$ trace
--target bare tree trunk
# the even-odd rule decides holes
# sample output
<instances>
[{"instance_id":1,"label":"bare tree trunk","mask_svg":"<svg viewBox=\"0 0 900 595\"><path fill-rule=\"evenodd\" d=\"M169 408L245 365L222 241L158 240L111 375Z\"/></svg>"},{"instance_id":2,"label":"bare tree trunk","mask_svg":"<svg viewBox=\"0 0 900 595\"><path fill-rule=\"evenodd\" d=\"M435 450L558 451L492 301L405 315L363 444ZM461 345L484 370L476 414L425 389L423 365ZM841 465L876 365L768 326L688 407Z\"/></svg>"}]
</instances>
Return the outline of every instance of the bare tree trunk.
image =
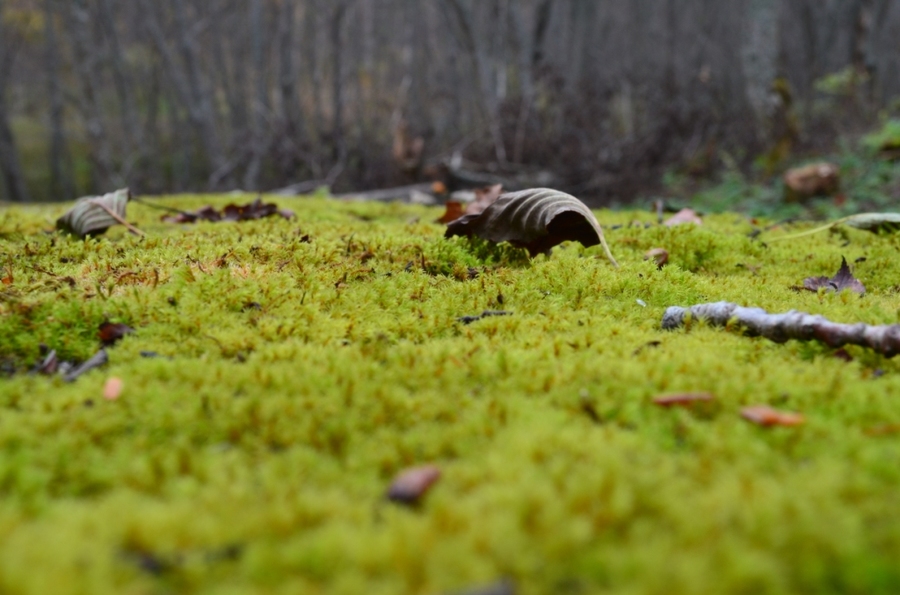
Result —
<instances>
[{"instance_id":1,"label":"bare tree trunk","mask_svg":"<svg viewBox=\"0 0 900 595\"><path fill-rule=\"evenodd\" d=\"M341 0L337 6L332 16L330 29L332 54L333 116L333 124L332 133L335 153L333 158L339 163L343 163L346 158L347 150L344 126L344 87L342 63L343 59L343 45L342 32L346 14L353 0Z\"/></svg>"},{"instance_id":2,"label":"bare tree trunk","mask_svg":"<svg viewBox=\"0 0 900 595\"><path fill-rule=\"evenodd\" d=\"M94 192L113 184L114 170L108 134L98 96L103 86L98 65L98 53L90 27L94 23L86 0L69 0L63 4L69 7L69 26L67 30L70 34L75 64L77 85L80 91L76 101L85 123L85 127L89 141L88 155L91 163L91 179Z\"/></svg>"},{"instance_id":3,"label":"bare tree trunk","mask_svg":"<svg viewBox=\"0 0 900 595\"><path fill-rule=\"evenodd\" d=\"M8 37L4 17L5 0L0 0L0 164L5 184L7 198L13 202L26 202L30 200L19 158L18 150L10 124L10 117L6 101L6 91L15 60L17 48L17 43Z\"/></svg>"},{"instance_id":4,"label":"bare tree trunk","mask_svg":"<svg viewBox=\"0 0 900 595\"><path fill-rule=\"evenodd\" d=\"M64 103L61 88L58 43L56 29L57 14L54 8L54 0L44 0L45 33L46 47L45 56L50 118L50 149L49 164L51 176L50 185L50 196L54 199L72 200L76 197L67 150L64 126Z\"/></svg>"},{"instance_id":5,"label":"bare tree trunk","mask_svg":"<svg viewBox=\"0 0 900 595\"><path fill-rule=\"evenodd\" d=\"M251 150L251 157L244 176L243 185L246 190L256 190L259 186L259 178L265 143L263 130L265 117L267 110L267 97L265 75L265 64L263 52L263 37L265 33L263 26L263 0L250 0L249 24L255 93L251 102L251 132L250 136Z\"/></svg>"},{"instance_id":6,"label":"bare tree trunk","mask_svg":"<svg viewBox=\"0 0 900 595\"><path fill-rule=\"evenodd\" d=\"M779 0L749 0L744 7L744 18L746 35L742 55L743 69L747 87L747 98L761 129L765 130L769 128L769 106L773 83L777 74L778 45L777 41L779 5Z\"/></svg>"},{"instance_id":7,"label":"bare tree trunk","mask_svg":"<svg viewBox=\"0 0 900 595\"><path fill-rule=\"evenodd\" d=\"M125 182L130 184L131 172L140 166L146 154L146 150L139 120L132 80L127 73L127 68L124 62L124 53L116 27L116 8L121 0L101 0L98 18L108 40L109 46L109 55L113 84L118 100L120 111L119 125L123 134L123 151L122 176Z\"/></svg>"},{"instance_id":8,"label":"bare tree trunk","mask_svg":"<svg viewBox=\"0 0 900 595\"><path fill-rule=\"evenodd\" d=\"M29 202L29 194L26 187L23 173L20 165L18 153L14 137L9 122L9 117L5 99L4 84L0 82L0 122L0 168L2 168L8 197L12 202Z\"/></svg>"},{"instance_id":9,"label":"bare tree trunk","mask_svg":"<svg viewBox=\"0 0 900 595\"><path fill-rule=\"evenodd\" d=\"M474 27L474 20L471 8L462 4L460 0L443 0L442 4L451 20L455 21L461 33L461 42L473 63L477 74L476 79L488 127L494 143L495 154L499 163L506 163L507 157L502 135L502 131L498 117L498 106L494 96L491 92L492 84L492 79L485 48L476 33Z\"/></svg>"}]
</instances>

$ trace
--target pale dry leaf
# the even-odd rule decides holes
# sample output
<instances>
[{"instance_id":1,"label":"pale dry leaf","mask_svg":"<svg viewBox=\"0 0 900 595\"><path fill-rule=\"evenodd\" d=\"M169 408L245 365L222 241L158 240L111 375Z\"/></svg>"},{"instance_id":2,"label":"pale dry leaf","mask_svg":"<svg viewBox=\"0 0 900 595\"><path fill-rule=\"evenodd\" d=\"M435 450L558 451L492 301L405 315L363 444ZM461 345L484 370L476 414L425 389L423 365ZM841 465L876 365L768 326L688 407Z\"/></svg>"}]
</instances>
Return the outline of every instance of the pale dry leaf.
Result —
<instances>
[{"instance_id":1,"label":"pale dry leaf","mask_svg":"<svg viewBox=\"0 0 900 595\"><path fill-rule=\"evenodd\" d=\"M691 224L702 225L702 218L692 209L686 208L679 211L663 223L666 226L672 226L684 224Z\"/></svg>"},{"instance_id":2,"label":"pale dry leaf","mask_svg":"<svg viewBox=\"0 0 900 595\"><path fill-rule=\"evenodd\" d=\"M802 414L791 412L780 411L764 405L745 407L741 409L741 416L748 421L763 426L796 426L801 425L806 421Z\"/></svg>"},{"instance_id":3,"label":"pale dry leaf","mask_svg":"<svg viewBox=\"0 0 900 595\"><path fill-rule=\"evenodd\" d=\"M122 379L117 377L109 377L104 385L103 392L103 397L107 400L116 400L121 396L124 386Z\"/></svg>"}]
</instances>

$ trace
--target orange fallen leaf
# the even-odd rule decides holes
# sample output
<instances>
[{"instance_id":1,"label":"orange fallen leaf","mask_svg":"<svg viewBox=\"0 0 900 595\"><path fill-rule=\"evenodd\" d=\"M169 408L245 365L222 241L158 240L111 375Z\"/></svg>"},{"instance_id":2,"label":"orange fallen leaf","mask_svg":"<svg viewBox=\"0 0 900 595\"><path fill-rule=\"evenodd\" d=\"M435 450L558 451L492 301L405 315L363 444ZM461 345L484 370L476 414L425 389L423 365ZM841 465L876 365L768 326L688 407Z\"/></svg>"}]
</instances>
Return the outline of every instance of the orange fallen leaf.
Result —
<instances>
[{"instance_id":1,"label":"orange fallen leaf","mask_svg":"<svg viewBox=\"0 0 900 595\"><path fill-rule=\"evenodd\" d=\"M457 201L447 201L445 204L446 211L440 218L436 220L436 223L447 224L463 216L465 212L461 203Z\"/></svg>"},{"instance_id":2,"label":"orange fallen leaf","mask_svg":"<svg viewBox=\"0 0 900 595\"><path fill-rule=\"evenodd\" d=\"M122 379L117 377L110 377L106 382L103 389L103 397L108 400L117 400L120 396L124 387Z\"/></svg>"},{"instance_id":3,"label":"orange fallen leaf","mask_svg":"<svg viewBox=\"0 0 900 595\"><path fill-rule=\"evenodd\" d=\"M403 471L394 478L387 492L387 498L392 501L407 505L415 505L441 476L441 470L435 465L426 465L410 468Z\"/></svg>"},{"instance_id":4,"label":"orange fallen leaf","mask_svg":"<svg viewBox=\"0 0 900 595\"><path fill-rule=\"evenodd\" d=\"M741 416L745 419L760 426L795 426L802 425L805 421L804 415L798 413L779 411L767 406L751 406L741 409Z\"/></svg>"},{"instance_id":5,"label":"orange fallen leaf","mask_svg":"<svg viewBox=\"0 0 900 595\"><path fill-rule=\"evenodd\" d=\"M699 402L711 402L715 397L710 393L682 393L678 394L660 396L653 399L654 404L665 407L680 406L690 406Z\"/></svg>"},{"instance_id":6,"label":"orange fallen leaf","mask_svg":"<svg viewBox=\"0 0 900 595\"><path fill-rule=\"evenodd\" d=\"M664 222L664 226L673 226L683 224L691 224L702 225L702 218L692 209L686 208L679 211L674 215Z\"/></svg>"}]
</instances>

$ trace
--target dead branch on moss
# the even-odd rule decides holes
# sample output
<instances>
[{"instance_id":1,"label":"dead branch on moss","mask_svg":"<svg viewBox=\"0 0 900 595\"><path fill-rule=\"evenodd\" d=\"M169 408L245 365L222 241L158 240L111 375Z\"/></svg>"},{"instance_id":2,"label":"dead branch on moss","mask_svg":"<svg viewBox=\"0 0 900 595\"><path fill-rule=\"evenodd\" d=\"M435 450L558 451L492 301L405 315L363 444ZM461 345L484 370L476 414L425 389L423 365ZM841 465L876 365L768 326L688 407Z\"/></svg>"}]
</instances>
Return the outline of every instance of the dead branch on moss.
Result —
<instances>
[{"instance_id":1,"label":"dead branch on moss","mask_svg":"<svg viewBox=\"0 0 900 595\"><path fill-rule=\"evenodd\" d=\"M664 314L662 322L663 329L670 330L683 326L689 326L692 319L702 319L715 326L729 327L736 326L742 327L751 336L760 336L779 343L792 339L803 341L819 341L835 349L850 344L869 348L888 357L900 354L900 325L868 325L863 323L849 324L834 323L821 316L792 310L782 314L771 314L760 308L750 308L727 302L717 302L696 305L689 308L679 307L669 307Z\"/></svg>"}]
</instances>

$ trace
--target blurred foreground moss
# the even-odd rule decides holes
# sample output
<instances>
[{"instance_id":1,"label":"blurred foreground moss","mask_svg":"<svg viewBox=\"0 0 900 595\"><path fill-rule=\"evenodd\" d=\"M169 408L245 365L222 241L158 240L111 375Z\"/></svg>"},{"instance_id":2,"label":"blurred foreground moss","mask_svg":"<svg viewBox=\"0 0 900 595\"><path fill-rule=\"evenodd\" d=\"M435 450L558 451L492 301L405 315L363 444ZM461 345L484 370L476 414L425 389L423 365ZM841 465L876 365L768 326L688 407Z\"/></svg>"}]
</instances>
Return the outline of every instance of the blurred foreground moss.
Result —
<instances>
[{"instance_id":1,"label":"blurred foreground moss","mask_svg":"<svg viewBox=\"0 0 900 595\"><path fill-rule=\"evenodd\" d=\"M522 593L891 593L900 591L900 465L900 369L897 362L852 347L850 363L816 344L774 343L696 324L688 331L662 332L659 323L666 306L726 300L779 312L797 308L843 322L892 323L898 319L899 239L850 230L765 245L741 215L708 216L703 226L643 227L650 213L598 212L621 270L612 269L599 249L567 244L530 262L516 249L442 238L438 208L282 199L298 218L177 226L159 222L159 212L132 203L128 218L148 233L141 239L115 227L105 237L81 241L45 232L68 205L0 210L0 341L0 363L12 376L0 379L0 593L446 593L510 578ZM45 344L67 359L84 360L98 349L97 326L108 319L138 329L109 350L110 364L71 383L27 373ZM438 463L444 474L418 509L399 508L382 500L392 475L406 467L429 462ZM864 296L791 291L809 275L832 275L843 255L869 291ZM738 408L757 403L803 412L808 422L800 428L758 428L739 418ZM664 410L651 404L653 396L678 391L710 391L718 397L712 408ZM160 200L186 210L236 198L183 196ZM102 385L112 375L125 381L119 400L103 400ZM661 270L641 257L656 246L669 250L669 264ZM513 312L464 325L456 319L488 309Z\"/></svg>"}]
</instances>

